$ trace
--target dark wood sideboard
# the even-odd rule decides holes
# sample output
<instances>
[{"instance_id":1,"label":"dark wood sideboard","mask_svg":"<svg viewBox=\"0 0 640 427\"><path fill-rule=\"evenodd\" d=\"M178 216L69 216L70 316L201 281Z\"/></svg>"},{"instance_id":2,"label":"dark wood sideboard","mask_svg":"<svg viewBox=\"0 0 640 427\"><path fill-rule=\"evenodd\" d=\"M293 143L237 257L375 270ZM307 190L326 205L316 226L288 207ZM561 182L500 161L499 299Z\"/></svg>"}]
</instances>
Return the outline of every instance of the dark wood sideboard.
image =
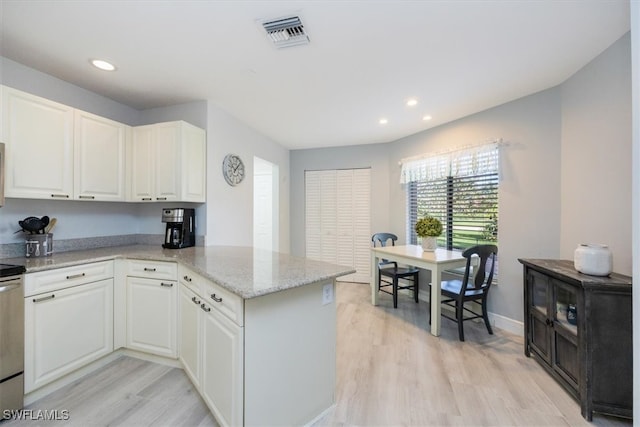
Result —
<instances>
[{"instance_id":1,"label":"dark wood sideboard","mask_svg":"<svg viewBox=\"0 0 640 427\"><path fill-rule=\"evenodd\" d=\"M582 416L591 422L594 412L632 418L633 385L632 312L632 284L631 277L615 273L602 277L582 274L575 270L572 260L518 259L524 267L524 293L525 355L533 358L580 403Z\"/></svg>"}]
</instances>

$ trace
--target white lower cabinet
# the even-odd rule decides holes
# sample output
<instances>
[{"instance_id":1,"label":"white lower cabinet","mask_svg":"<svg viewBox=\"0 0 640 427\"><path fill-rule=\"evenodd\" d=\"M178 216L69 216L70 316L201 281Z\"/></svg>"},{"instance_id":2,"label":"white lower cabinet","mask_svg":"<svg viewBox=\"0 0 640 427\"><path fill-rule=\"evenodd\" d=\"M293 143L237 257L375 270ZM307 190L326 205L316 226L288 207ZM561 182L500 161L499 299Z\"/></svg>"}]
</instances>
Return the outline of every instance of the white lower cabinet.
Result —
<instances>
[{"instance_id":1,"label":"white lower cabinet","mask_svg":"<svg viewBox=\"0 0 640 427\"><path fill-rule=\"evenodd\" d=\"M188 376L197 388L200 386L200 368L201 354L200 339L202 318L200 305L202 299L186 286L182 285L180 287L179 310L180 314L179 333L179 357Z\"/></svg>"},{"instance_id":2,"label":"white lower cabinet","mask_svg":"<svg viewBox=\"0 0 640 427\"><path fill-rule=\"evenodd\" d=\"M243 301L239 296L232 294L187 268L180 266L179 275L181 284L180 325L181 342L180 349L180 357L186 370L219 424L223 426L238 426L244 424L243 412L244 392L244 348Z\"/></svg>"},{"instance_id":3,"label":"white lower cabinet","mask_svg":"<svg viewBox=\"0 0 640 427\"><path fill-rule=\"evenodd\" d=\"M113 277L94 282L25 297L25 393L28 393L53 381L113 351Z\"/></svg>"},{"instance_id":4,"label":"white lower cabinet","mask_svg":"<svg viewBox=\"0 0 640 427\"><path fill-rule=\"evenodd\" d=\"M176 358L176 320L177 282L169 280L163 280L135 277L127 277L127 348L167 357Z\"/></svg>"},{"instance_id":5,"label":"white lower cabinet","mask_svg":"<svg viewBox=\"0 0 640 427\"><path fill-rule=\"evenodd\" d=\"M200 307L204 313L202 327L202 375L201 384L202 396L221 425L232 426L243 425L243 385L244 353L243 329L224 316L216 308L212 308L207 303Z\"/></svg>"},{"instance_id":6,"label":"white lower cabinet","mask_svg":"<svg viewBox=\"0 0 640 427\"><path fill-rule=\"evenodd\" d=\"M25 393L29 393L113 352L115 339L117 346L175 359L179 357L187 374L221 426L304 425L335 403L336 319L335 302L323 303L326 286L336 287L330 282L316 283L246 300L176 262L127 259L101 262L25 274Z\"/></svg>"}]
</instances>

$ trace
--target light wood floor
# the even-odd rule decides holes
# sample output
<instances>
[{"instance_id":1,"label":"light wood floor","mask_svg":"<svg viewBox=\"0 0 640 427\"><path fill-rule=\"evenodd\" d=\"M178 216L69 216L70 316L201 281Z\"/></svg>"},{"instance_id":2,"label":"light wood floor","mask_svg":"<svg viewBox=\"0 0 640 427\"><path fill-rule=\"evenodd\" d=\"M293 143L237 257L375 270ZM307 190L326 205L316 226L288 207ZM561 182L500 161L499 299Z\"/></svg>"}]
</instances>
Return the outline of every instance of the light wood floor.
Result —
<instances>
[{"instance_id":1,"label":"light wood floor","mask_svg":"<svg viewBox=\"0 0 640 427\"><path fill-rule=\"evenodd\" d=\"M0 427L29 426L76 426L80 427L101 426L219 426L186 375L179 369L134 358L123 356L100 369L58 390L28 406L35 416L37 410L57 410L60 416L62 410L68 411L69 419L55 421L6 421L0 423Z\"/></svg>"},{"instance_id":2,"label":"light wood floor","mask_svg":"<svg viewBox=\"0 0 640 427\"><path fill-rule=\"evenodd\" d=\"M579 405L532 360L524 356L522 338L497 329L491 337L482 324L465 323L465 343L458 342L456 325L444 318L441 337L430 336L427 317L428 304L421 301L418 305L409 297L400 297L398 309L392 308L391 295L381 294L379 307L371 306L369 286L364 284L339 283L336 294L338 311L337 372L336 406L313 427L328 426L631 426L631 421L595 415L592 424L581 418ZM7 421L0 423L0 427L65 425L84 426L217 426L199 395L181 370L127 357L122 357L96 372L85 377L30 405L29 410L69 410L70 421Z\"/></svg>"},{"instance_id":3,"label":"light wood floor","mask_svg":"<svg viewBox=\"0 0 640 427\"><path fill-rule=\"evenodd\" d=\"M422 301L416 304L410 296L399 297L398 308L394 309L390 295L380 294L380 306L371 306L369 285L341 283L338 288L337 405L317 426L609 426L631 425L631 421L598 416L590 424L581 417L579 406L535 361L524 356L522 338L495 328L494 335L489 335L482 323L465 322L465 342L458 341L457 324L442 318L442 335L436 338L429 333L428 304Z\"/></svg>"}]
</instances>

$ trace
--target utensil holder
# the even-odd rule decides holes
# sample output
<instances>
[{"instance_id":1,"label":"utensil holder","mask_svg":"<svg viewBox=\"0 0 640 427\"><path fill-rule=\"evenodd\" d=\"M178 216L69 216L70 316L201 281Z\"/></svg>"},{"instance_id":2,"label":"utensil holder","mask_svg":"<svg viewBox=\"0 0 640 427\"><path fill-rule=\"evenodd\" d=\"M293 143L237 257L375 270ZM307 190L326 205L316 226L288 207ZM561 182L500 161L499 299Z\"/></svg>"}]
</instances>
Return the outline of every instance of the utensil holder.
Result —
<instances>
[{"instance_id":1,"label":"utensil holder","mask_svg":"<svg viewBox=\"0 0 640 427\"><path fill-rule=\"evenodd\" d=\"M32 234L27 237L25 243L25 257L30 258L50 256L53 252L53 233L48 233L46 234Z\"/></svg>"}]
</instances>

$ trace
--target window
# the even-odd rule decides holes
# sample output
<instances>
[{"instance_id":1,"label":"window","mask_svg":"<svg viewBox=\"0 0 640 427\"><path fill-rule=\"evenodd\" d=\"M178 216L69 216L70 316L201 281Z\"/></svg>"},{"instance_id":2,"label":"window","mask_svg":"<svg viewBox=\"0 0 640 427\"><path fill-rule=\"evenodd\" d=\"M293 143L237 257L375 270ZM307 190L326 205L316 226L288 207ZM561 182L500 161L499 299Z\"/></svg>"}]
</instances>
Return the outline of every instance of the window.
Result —
<instances>
[{"instance_id":1,"label":"window","mask_svg":"<svg viewBox=\"0 0 640 427\"><path fill-rule=\"evenodd\" d=\"M408 236L411 244L418 244L414 226L418 219L428 214L441 220L443 224L443 235L438 238L438 246L450 249L465 249L476 244L493 243L497 242L498 212L498 173L493 173L459 178L455 177L449 177L432 181L415 181L408 184Z\"/></svg>"},{"instance_id":2,"label":"window","mask_svg":"<svg viewBox=\"0 0 640 427\"><path fill-rule=\"evenodd\" d=\"M431 156L404 162L402 175L407 191L407 236L411 244L418 244L414 227L417 219L429 214L441 220L443 225L443 234L438 239L438 246L450 249L462 250L474 245L488 243L497 244L498 226L498 153L496 143L490 146L443 155Z\"/></svg>"}]
</instances>

